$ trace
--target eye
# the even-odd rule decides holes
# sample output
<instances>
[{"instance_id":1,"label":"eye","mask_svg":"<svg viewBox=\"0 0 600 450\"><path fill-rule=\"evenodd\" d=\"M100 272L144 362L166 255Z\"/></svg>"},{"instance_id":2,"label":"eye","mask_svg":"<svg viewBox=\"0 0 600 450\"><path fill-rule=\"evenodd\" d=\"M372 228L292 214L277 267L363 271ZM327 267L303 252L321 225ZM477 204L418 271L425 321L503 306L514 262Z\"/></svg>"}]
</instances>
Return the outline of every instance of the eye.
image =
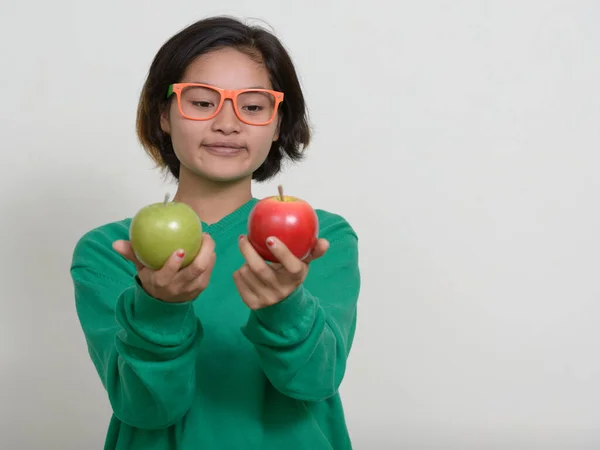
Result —
<instances>
[{"instance_id":1,"label":"eye","mask_svg":"<svg viewBox=\"0 0 600 450\"><path fill-rule=\"evenodd\" d=\"M250 112L259 112L263 110L265 108L259 105L246 105L242 108Z\"/></svg>"},{"instance_id":2,"label":"eye","mask_svg":"<svg viewBox=\"0 0 600 450\"><path fill-rule=\"evenodd\" d=\"M201 108L209 108L214 106L215 105L211 102L207 101L191 101L192 105Z\"/></svg>"}]
</instances>

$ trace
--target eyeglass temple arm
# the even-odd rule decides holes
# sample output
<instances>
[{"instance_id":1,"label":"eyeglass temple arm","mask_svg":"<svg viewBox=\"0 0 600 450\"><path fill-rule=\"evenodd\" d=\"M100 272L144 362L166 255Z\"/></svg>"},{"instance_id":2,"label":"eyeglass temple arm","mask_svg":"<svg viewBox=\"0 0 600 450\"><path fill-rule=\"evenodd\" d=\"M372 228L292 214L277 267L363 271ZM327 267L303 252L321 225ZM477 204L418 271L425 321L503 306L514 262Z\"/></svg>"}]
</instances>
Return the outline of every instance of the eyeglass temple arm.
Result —
<instances>
[{"instance_id":1,"label":"eyeglass temple arm","mask_svg":"<svg viewBox=\"0 0 600 450\"><path fill-rule=\"evenodd\" d=\"M173 90L173 84L171 84L168 89L168 91L166 97L168 98L172 95L174 91Z\"/></svg>"}]
</instances>

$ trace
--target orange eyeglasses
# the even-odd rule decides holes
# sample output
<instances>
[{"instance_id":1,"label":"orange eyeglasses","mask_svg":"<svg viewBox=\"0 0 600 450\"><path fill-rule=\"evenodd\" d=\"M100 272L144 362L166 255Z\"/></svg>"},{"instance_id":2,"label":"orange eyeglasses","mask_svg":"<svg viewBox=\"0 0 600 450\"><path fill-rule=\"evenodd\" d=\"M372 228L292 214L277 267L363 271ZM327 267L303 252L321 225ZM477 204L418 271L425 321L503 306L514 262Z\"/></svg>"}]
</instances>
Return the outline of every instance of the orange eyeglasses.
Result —
<instances>
[{"instance_id":1,"label":"orange eyeglasses","mask_svg":"<svg viewBox=\"0 0 600 450\"><path fill-rule=\"evenodd\" d=\"M192 120L209 120L215 117L221 110L225 100L231 99L236 116L243 122L250 125L262 126L270 124L276 117L279 106L284 98L284 93L266 89L250 89L228 90L205 84L191 83L176 83L169 86L167 98L175 93L177 99L179 111L183 117Z\"/></svg>"}]
</instances>

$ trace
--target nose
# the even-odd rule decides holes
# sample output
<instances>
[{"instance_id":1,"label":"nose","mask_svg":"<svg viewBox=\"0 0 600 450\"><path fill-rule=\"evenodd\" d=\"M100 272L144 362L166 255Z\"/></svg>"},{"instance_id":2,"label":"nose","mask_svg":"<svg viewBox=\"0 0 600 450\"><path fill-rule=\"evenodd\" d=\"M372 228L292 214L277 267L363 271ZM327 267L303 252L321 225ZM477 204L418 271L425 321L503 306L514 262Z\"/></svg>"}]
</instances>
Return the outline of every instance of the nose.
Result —
<instances>
[{"instance_id":1,"label":"nose","mask_svg":"<svg viewBox=\"0 0 600 450\"><path fill-rule=\"evenodd\" d=\"M212 122L212 131L219 131L225 134L229 134L240 131L241 124L235 112L233 103L230 99L226 99L220 111L214 118Z\"/></svg>"}]
</instances>

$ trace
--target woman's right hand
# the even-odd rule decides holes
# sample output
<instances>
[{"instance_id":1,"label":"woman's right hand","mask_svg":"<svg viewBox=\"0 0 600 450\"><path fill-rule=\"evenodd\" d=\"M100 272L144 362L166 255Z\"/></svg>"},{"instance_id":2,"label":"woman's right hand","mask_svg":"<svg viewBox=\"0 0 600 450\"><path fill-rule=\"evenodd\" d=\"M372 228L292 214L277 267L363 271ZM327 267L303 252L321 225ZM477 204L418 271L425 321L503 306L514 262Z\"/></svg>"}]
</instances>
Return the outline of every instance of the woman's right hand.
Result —
<instances>
[{"instance_id":1,"label":"woman's right hand","mask_svg":"<svg viewBox=\"0 0 600 450\"><path fill-rule=\"evenodd\" d=\"M216 259L215 244L212 238L205 232L203 239L201 250L194 260L184 268L180 268L185 256L175 251L160 270L152 270L144 266L136 257L129 241L119 240L113 243L114 250L136 265L139 278L145 291L151 296L159 300L172 303L186 302L193 300L207 287Z\"/></svg>"}]
</instances>

